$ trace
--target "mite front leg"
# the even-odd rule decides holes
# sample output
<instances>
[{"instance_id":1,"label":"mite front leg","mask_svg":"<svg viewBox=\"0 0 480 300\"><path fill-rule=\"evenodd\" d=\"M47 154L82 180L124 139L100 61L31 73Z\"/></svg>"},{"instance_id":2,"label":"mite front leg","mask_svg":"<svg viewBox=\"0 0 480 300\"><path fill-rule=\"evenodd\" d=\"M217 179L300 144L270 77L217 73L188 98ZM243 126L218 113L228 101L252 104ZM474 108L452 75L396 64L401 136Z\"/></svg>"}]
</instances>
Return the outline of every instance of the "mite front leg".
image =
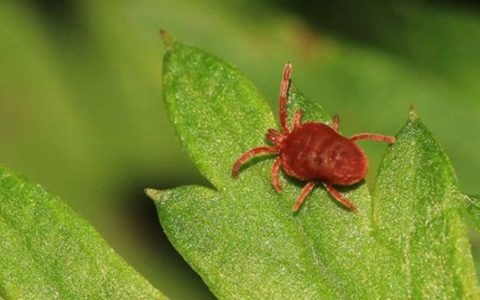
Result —
<instances>
[{"instance_id":1,"label":"mite front leg","mask_svg":"<svg viewBox=\"0 0 480 300\"><path fill-rule=\"evenodd\" d=\"M281 159L279 158L277 158L273 164L271 173L272 179L272 184L277 192L282 192L282 187L279 180L279 172L281 163Z\"/></svg>"},{"instance_id":2,"label":"mite front leg","mask_svg":"<svg viewBox=\"0 0 480 300\"><path fill-rule=\"evenodd\" d=\"M232 177L235 177L234 178L238 176L239 170L244 163L245 163L251 158L258 155L263 154L273 154L278 153L278 149L279 148L275 147L261 146L263 147L257 147L250 150L243 154L234 164L232 168Z\"/></svg>"},{"instance_id":3,"label":"mite front leg","mask_svg":"<svg viewBox=\"0 0 480 300\"><path fill-rule=\"evenodd\" d=\"M288 91L290 86L291 70L291 64L287 63L284 68L282 81L281 83L279 101L279 117L282 130L282 133L285 134L289 132L287 124L287 103Z\"/></svg>"},{"instance_id":4,"label":"mite front leg","mask_svg":"<svg viewBox=\"0 0 480 300\"><path fill-rule=\"evenodd\" d=\"M356 212L357 210L357 208L355 204L353 203L339 192L335 189L332 185L324 183L324 185L326 189L330 194L333 197L344 206L351 210L351 211Z\"/></svg>"},{"instance_id":5,"label":"mite front leg","mask_svg":"<svg viewBox=\"0 0 480 300\"><path fill-rule=\"evenodd\" d=\"M292 209L294 212L298 211L298 210L304 201L305 199L313 189L315 186L315 182L313 181L311 181L307 183L302 190L301 194L300 194L292 208Z\"/></svg>"},{"instance_id":6,"label":"mite front leg","mask_svg":"<svg viewBox=\"0 0 480 300\"><path fill-rule=\"evenodd\" d=\"M371 141L386 142L392 145L395 141L395 137L391 136L384 135L371 133L360 133L353 135L350 139L350 140L354 141L371 140Z\"/></svg>"},{"instance_id":7,"label":"mite front leg","mask_svg":"<svg viewBox=\"0 0 480 300\"><path fill-rule=\"evenodd\" d=\"M301 125L301 120L303 115L303 111L300 109L294 113L294 114L292 122L293 130Z\"/></svg>"},{"instance_id":8,"label":"mite front leg","mask_svg":"<svg viewBox=\"0 0 480 300\"><path fill-rule=\"evenodd\" d=\"M273 143L274 145L278 146L282 143L285 138L286 137L277 131L278 130L273 129L269 128L266 135L266 139Z\"/></svg>"}]
</instances>

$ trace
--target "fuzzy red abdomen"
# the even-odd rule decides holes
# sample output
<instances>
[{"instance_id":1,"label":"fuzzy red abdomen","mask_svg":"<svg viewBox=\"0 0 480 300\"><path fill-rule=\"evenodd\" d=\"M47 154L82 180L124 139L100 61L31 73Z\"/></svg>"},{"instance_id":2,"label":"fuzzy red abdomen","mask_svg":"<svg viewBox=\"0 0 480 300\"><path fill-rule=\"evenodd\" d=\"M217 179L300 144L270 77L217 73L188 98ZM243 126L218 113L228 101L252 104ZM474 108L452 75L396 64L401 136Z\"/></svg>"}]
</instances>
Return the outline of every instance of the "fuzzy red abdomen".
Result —
<instances>
[{"instance_id":1,"label":"fuzzy red abdomen","mask_svg":"<svg viewBox=\"0 0 480 300\"><path fill-rule=\"evenodd\" d=\"M288 135L287 139L283 142L280 155L284 171L291 176L304 181L313 180L323 181L327 183L338 185L350 185L362 180L365 176L367 171L368 165L367 159L363 152L355 143L339 134L326 124L311 122L307 122L295 129Z\"/></svg>"}]
</instances>

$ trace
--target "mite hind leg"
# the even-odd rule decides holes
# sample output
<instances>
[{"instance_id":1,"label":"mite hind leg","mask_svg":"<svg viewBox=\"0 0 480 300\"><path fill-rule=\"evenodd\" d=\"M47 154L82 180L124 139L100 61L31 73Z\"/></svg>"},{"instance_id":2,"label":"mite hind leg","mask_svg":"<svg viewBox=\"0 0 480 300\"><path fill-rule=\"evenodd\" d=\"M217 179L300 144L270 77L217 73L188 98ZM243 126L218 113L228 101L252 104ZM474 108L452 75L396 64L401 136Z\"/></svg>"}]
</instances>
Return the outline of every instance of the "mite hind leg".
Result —
<instances>
[{"instance_id":1,"label":"mite hind leg","mask_svg":"<svg viewBox=\"0 0 480 300\"><path fill-rule=\"evenodd\" d=\"M281 162L281 158L277 158L273 164L272 167L271 176L272 174L272 184L277 192L282 192L282 187L279 180L279 174Z\"/></svg>"},{"instance_id":2,"label":"mite hind leg","mask_svg":"<svg viewBox=\"0 0 480 300\"><path fill-rule=\"evenodd\" d=\"M305 185L295 203L292 208L293 211L297 212L305 199L311 192L315 186L315 182L314 181L310 181Z\"/></svg>"},{"instance_id":3,"label":"mite hind leg","mask_svg":"<svg viewBox=\"0 0 480 300\"><path fill-rule=\"evenodd\" d=\"M360 134L356 134L351 137L350 136L350 140L354 141L371 140L371 141L386 142L392 145L395 141L395 137L379 134L371 133L358 133Z\"/></svg>"},{"instance_id":4,"label":"mite hind leg","mask_svg":"<svg viewBox=\"0 0 480 300\"><path fill-rule=\"evenodd\" d=\"M347 208L356 213L357 209L356 205L349 200L349 199L344 196L333 187L332 185L324 183L324 185L326 189L330 194L333 197L340 203Z\"/></svg>"}]
</instances>

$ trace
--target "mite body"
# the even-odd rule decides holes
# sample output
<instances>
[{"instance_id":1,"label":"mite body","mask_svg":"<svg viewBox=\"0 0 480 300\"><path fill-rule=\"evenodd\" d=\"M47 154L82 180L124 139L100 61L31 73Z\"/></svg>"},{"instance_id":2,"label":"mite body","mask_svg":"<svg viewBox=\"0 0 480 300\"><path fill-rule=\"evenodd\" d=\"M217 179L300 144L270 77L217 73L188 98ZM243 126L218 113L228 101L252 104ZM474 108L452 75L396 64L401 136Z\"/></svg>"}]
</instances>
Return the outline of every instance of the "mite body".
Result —
<instances>
[{"instance_id":1,"label":"mite body","mask_svg":"<svg viewBox=\"0 0 480 300\"><path fill-rule=\"evenodd\" d=\"M272 184L279 193L283 190L279 180L279 172L281 168L288 176L307 182L293 206L294 211L298 210L306 197L310 193L317 183L321 182L332 196L343 205L353 211L357 209L353 203L336 190L334 186L348 186L363 180L367 173L368 167L368 161L364 153L355 142L361 140L383 141L391 144L395 142L394 137L370 133L361 133L348 138L339 134L339 119L336 114L331 125L318 122L311 122L301 123L302 114L301 110L296 111L293 117L291 129L288 127L286 118L287 112L286 105L291 73L291 65L287 64L284 69L279 98L281 131L273 129L268 129L266 137L273 145L253 148L242 155L234 164L232 168L232 176L236 177L242 165L254 156L264 154L275 154L279 156L272 165Z\"/></svg>"},{"instance_id":2,"label":"mite body","mask_svg":"<svg viewBox=\"0 0 480 300\"><path fill-rule=\"evenodd\" d=\"M320 123L309 122L299 126L293 130L279 147L283 170L289 175L303 181L309 181L314 180L336 185L349 185L357 183L364 178L367 172L368 165L367 160L362 150L351 140L340 135L333 129L327 125Z\"/></svg>"}]
</instances>

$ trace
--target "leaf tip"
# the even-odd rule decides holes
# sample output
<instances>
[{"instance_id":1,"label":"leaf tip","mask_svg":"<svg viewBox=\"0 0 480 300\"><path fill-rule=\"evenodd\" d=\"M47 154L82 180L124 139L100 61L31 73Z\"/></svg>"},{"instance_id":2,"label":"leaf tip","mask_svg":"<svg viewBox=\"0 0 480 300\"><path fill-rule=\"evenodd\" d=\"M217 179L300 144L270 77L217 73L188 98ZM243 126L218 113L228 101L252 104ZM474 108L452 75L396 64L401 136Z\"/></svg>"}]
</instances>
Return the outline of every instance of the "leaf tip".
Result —
<instances>
[{"instance_id":1,"label":"leaf tip","mask_svg":"<svg viewBox=\"0 0 480 300\"><path fill-rule=\"evenodd\" d=\"M411 121L415 121L419 118L416 107L414 105L410 105L409 112L409 120Z\"/></svg>"},{"instance_id":2,"label":"leaf tip","mask_svg":"<svg viewBox=\"0 0 480 300\"><path fill-rule=\"evenodd\" d=\"M160 29L159 33L162 40L167 49L171 48L175 42L173 37L170 33L163 29Z\"/></svg>"},{"instance_id":3,"label":"leaf tip","mask_svg":"<svg viewBox=\"0 0 480 300\"><path fill-rule=\"evenodd\" d=\"M144 191L147 196L155 202L157 202L161 201L161 199L162 191L160 190L155 189L151 188L145 188Z\"/></svg>"}]
</instances>

